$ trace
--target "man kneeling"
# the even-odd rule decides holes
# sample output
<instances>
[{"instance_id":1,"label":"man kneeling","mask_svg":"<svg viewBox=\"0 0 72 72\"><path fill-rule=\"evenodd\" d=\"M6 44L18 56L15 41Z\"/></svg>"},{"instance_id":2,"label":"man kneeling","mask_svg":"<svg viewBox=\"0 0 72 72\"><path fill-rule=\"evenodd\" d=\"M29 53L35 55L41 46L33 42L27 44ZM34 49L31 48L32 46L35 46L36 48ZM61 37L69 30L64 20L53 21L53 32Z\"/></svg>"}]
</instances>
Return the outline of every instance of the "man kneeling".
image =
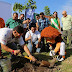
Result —
<instances>
[{"instance_id":1,"label":"man kneeling","mask_svg":"<svg viewBox=\"0 0 72 72\"><path fill-rule=\"evenodd\" d=\"M34 51L34 48L37 50L35 51L39 53L40 51L39 45L41 40L41 36L39 31L36 31L36 24L32 23L31 26L31 30L26 33L25 37L25 41L28 41L28 48L31 53L33 49Z\"/></svg>"}]
</instances>

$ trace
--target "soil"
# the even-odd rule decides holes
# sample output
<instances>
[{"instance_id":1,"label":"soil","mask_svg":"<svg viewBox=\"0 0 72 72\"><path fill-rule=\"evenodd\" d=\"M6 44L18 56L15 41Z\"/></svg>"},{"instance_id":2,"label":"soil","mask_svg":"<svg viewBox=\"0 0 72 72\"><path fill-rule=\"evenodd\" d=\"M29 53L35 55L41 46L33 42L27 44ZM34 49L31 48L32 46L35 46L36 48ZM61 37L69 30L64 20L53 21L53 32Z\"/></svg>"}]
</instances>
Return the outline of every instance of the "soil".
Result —
<instances>
[{"instance_id":1,"label":"soil","mask_svg":"<svg viewBox=\"0 0 72 72\"><path fill-rule=\"evenodd\" d=\"M16 59L21 61L15 61L13 64L13 71L11 72L54 72L59 69L57 67L55 64L52 68L46 67L39 67L41 66L28 62L30 61L24 58L19 57L21 58L18 59Z\"/></svg>"}]
</instances>

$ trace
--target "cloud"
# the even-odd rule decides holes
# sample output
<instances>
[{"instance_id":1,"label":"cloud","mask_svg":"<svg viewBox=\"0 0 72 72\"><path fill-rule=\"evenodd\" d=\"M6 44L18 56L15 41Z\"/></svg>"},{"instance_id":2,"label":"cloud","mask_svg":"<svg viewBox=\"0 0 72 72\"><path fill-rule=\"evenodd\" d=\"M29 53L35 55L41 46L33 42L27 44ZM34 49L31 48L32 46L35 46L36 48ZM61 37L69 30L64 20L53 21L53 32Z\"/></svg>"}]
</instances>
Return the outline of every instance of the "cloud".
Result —
<instances>
[{"instance_id":1,"label":"cloud","mask_svg":"<svg viewBox=\"0 0 72 72\"><path fill-rule=\"evenodd\" d=\"M66 10L68 15L72 15L72 0L68 0L65 5L62 6L60 10L56 11L58 12L58 17L60 18L60 22L61 22L62 12L63 11L65 10L65 12ZM62 22L61 25L62 27Z\"/></svg>"}]
</instances>

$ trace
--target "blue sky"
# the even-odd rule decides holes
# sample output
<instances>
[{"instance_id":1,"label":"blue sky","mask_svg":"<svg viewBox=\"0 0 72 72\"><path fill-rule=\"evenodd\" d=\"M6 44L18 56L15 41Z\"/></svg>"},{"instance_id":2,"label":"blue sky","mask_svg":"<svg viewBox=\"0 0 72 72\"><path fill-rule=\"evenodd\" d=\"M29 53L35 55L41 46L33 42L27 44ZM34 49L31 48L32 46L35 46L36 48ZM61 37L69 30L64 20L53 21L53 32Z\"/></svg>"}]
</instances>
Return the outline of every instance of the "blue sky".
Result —
<instances>
[{"instance_id":1,"label":"blue sky","mask_svg":"<svg viewBox=\"0 0 72 72\"><path fill-rule=\"evenodd\" d=\"M33 0L36 1L37 9L36 8L35 12L38 13L45 11L43 10L45 6L48 6L50 9L51 13L53 13L55 11L59 12L58 13L59 18L61 19L62 15L62 11L65 10L66 10L69 15L72 15L72 0ZM28 0L0 0L1 1L7 2L11 4L12 4L12 7L15 2L16 2L20 3L24 5Z\"/></svg>"}]
</instances>

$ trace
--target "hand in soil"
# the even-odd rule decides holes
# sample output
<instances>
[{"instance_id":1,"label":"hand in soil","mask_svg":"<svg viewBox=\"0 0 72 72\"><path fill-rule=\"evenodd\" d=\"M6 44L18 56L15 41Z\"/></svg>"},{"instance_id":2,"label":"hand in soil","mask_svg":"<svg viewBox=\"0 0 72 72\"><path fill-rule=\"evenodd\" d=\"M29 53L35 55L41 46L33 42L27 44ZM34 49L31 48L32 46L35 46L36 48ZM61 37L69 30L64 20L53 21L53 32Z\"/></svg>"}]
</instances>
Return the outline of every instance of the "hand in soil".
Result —
<instances>
[{"instance_id":1,"label":"hand in soil","mask_svg":"<svg viewBox=\"0 0 72 72\"><path fill-rule=\"evenodd\" d=\"M37 60L34 56L30 55L29 57L30 57L32 61L36 61Z\"/></svg>"},{"instance_id":2,"label":"hand in soil","mask_svg":"<svg viewBox=\"0 0 72 72\"><path fill-rule=\"evenodd\" d=\"M14 55L16 55L20 53L20 50L14 50Z\"/></svg>"}]
</instances>

